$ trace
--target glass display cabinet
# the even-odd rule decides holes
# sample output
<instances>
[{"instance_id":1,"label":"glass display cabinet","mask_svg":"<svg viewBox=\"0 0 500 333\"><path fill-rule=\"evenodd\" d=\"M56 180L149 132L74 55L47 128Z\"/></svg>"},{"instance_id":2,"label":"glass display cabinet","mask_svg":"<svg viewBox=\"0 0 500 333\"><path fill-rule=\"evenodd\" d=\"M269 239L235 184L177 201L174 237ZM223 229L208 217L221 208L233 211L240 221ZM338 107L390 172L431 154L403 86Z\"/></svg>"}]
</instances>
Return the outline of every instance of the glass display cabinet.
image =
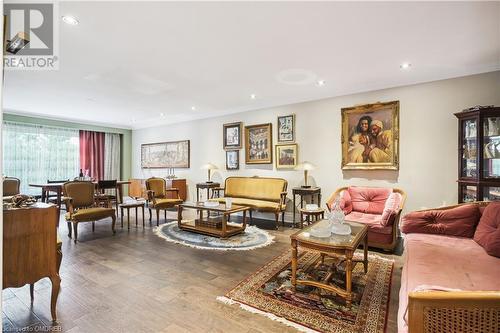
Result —
<instances>
[{"instance_id":1,"label":"glass display cabinet","mask_svg":"<svg viewBox=\"0 0 500 333\"><path fill-rule=\"evenodd\" d=\"M486 106L477 106L455 114L459 122L459 129L458 138L459 142L458 165L458 194L459 202L500 200L500 107Z\"/></svg>"}]
</instances>

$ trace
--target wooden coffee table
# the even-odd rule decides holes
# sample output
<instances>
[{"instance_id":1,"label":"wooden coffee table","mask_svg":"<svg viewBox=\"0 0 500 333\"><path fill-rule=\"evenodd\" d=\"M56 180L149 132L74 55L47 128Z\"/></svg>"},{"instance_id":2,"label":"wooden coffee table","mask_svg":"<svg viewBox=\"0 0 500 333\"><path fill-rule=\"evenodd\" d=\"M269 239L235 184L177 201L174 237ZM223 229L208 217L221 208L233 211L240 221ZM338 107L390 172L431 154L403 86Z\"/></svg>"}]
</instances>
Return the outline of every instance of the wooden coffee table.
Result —
<instances>
[{"instance_id":1,"label":"wooden coffee table","mask_svg":"<svg viewBox=\"0 0 500 333\"><path fill-rule=\"evenodd\" d=\"M354 222L346 221L351 227L351 235L337 235L333 234L329 237L319 238L310 235L310 231L316 224L327 222L323 220L315 223L291 235L292 259L292 273L291 282L294 290L298 284L313 286L324 289L337 294L345 299L347 306L350 306L353 298L352 287L352 272L355 266L359 262L363 262L365 274L368 268L368 255L367 236L368 228L366 225ZM341 260L345 260L346 288L344 289L332 283L333 272L329 273L322 281L302 280L297 280L298 250L299 247L307 251L313 251L321 253L320 263L323 263L324 257L327 256L335 257ZM354 252L363 243L364 251L364 255L363 260L353 258Z\"/></svg>"},{"instance_id":2,"label":"wooden coffee table","mask_svg":"<svg viewBox=\"0 0 500 333\"><path fill-rule=\"evenodd\" d=\"M183 230L199 233L222 238L226 238L240 233L245 231L246 225L246 213L251 208L244 206L236 205L232 204L231 208L227 208L225 204L220 203L216 206L204 206L203 202L197 202L195 203L185 203L178 205L178 227ZM243 223L240 225L228 225L227 222L230 215L238 212L243 212ZM190 220L182 220L182 212L184 208L197 209L197 218Z\"/></svg>"}]
</instances>

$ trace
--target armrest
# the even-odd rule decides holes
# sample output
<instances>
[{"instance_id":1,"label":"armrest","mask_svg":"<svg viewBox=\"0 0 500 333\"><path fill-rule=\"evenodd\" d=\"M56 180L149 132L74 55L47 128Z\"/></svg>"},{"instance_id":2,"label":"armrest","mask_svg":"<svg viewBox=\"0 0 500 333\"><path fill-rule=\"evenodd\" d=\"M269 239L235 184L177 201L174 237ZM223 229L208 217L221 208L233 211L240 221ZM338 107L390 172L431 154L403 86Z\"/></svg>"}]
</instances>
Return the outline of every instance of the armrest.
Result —
<instances>
[{"instance_id":1,"label":"armrest","mask_svg":"<svg viewBox=\"0 0 500 333\"><path fill-rule=\"evenodd\" d=\"M74 213L73 200L71 197L64 197L60 200L63 201L66 207L66 211L70 213L70 216Z\"/></svg>"},{"instance_id":2,"label":"armrest","mask_svg":"<svg viewBox=\"0 0 500 333\"><path fill-rule=\"evenodd\" d=\"M166 192L175 192L177 196L177 199L180 199L179 189L177 188L168 188L167 187Z\"/></svg>"},{"instance_id":3,"label":"armrest","mask_svg":"<svg viewBox=\"0 0 500 333\"><path fill-rule=\"evenodd\" d=\"M288 192L284 191L285 192L281 192L280 195L280 206L286 204L286 199Z\"/></svg>"},{"instance_id":4,"label":"armrest","mask_svg":"<svg viewBox=\"0 0 500 333\"><path fill-rule=\"evenodd\" d=\"M423 291L421 292L409 292L408 315L408 326L409 332L418 333L429 332L424 325L424 321L438 326L426 327L436 331L440 328L448 327L450 332L466 332L474 330L474 323L480 322L485 331L495 331L494 327L498 327L496 321L497 315L500 310L500 292L496 291Z\"/></svg>"}]
</instances>

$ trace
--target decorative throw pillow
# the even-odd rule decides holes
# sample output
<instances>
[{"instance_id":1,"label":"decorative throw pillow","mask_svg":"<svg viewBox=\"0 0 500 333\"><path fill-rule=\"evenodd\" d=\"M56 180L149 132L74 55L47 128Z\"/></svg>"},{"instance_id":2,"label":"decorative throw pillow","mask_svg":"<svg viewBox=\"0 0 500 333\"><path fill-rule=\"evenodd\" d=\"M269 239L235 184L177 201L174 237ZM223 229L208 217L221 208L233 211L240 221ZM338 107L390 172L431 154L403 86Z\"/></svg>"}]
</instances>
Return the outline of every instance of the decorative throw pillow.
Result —
<instances>
[{"instance_id":1,"label":"decorative throw pillow","mask_svg":"<svg viewBox=\"0 0 500 333\"><path fill-rule=\"evenodd\" d=\"M345 215L347 215L351 213L353 208L351 198L348 190L342 190L340 194L340 209L342 209Z\"/></svg>"},{"instance_id":2,"label":"decorative throw pillow","mask_svg":"<svg viewBox=\"0 0 500 333\"><path fill-rule=\"evenodd\" d=\"M401 201L401 195L398 193L394 192L389 195L389 196L385 203L384 209L382 215L381 225L386 226L390 224L390 223L393 219L392 218L399 210L400 205Z\"/></svg>"},{"instance_id":3,"label":"decorative throw pillow","mask_svg":"<svg viewBox=\"0 0 500 333\"><path fill-rule=\"evenodd\" d=\"M392 188L360 187L352 186L348 188L352 203L353 210L358 212L372 214L382 214L384 209L385 203L392 192Z\"/></svg>"},{"instance_id":4,"label":"decorative throw pillow","mask_svg":"<svg viewBox=\"0 0 500 333\"><path fill-rule=\"evenodd\" d=\"M477 227L474 236L474 240L485 249L488 254L496 257L500 257L500 202L491 202L485 209Z\"/></svg>"},{"instance_id":5,"label":"decorative throw pillow","mask_svg":"<svg viewBox=\"0 0 500 333\"><path fill-rule=\"evenodd\" d=\"M480 217L480 213L477 204L469 204L443 210L432 210L412 212L404 216L402 220L401 229L402 233L416 233L439 234L471 238L473 237L475 229Z\"/></svg>"}]
</instances>

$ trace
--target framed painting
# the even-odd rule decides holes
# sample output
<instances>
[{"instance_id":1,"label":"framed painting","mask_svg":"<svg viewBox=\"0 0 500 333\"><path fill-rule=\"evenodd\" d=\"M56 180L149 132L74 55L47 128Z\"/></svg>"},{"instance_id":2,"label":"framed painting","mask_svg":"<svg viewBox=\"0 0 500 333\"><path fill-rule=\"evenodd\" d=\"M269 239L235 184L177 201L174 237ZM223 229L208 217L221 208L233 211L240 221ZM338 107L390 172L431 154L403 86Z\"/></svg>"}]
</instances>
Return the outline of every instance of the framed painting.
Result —
<instances>
[{"instance_id":1,"label":"framed painting","mask_svg":"<svg viewBox=\"0 0 500 333\"><path fill-rule=\"evenodd\" d=\"M273 148L272 139L272 123L262 124L249 126L245 126L245 164L272 164L272 146Z\"/></svg>"},{"instance_id":2,"label":"framed painting","mask_svg":"<svg viewBox=\"0 0 500 333\"><path fill-rule=\"evenodd\" d=\"M399 170L399 101L390 101L392 102L369 104L341 109L342 118L342 133L341 137L342 149L342 169L347 170L353 170L360 169L365 170L374 169Z\"/></svg>"},{"instance_id":3,"label":"framed painting","mask_svg":"<svg viewBox=\"0 0 500 333\"><path fill-rule=\"evenodd\" d=\"M242 122L237 122L235 123L229 123L223 125L223 145L224 149L240 149L242 146L242 141L241 143L242 137L241 133L242 127Z\"/></svg>"},{"instance_id":4,"label":"framed painting","mask_svg":"<svg viewBox=\"0 0 500 333\"><path fill-rule=\"evenodd\" d=\"M226 170L238 170L239 168L239 150L227 150L226 153Z\"/></svg>"},{"instance_id":5,"label":"framed painting","mask_svg":"<svg viewBox=\"0 0 500 333\"><path fill-rule=\"evenodd\" d=\"M278 142L294 142L295 140L295 115L293 114L291 115L283 116L279 116L277 119L278 137Z\"/></svg>"},{"instance_id":6,"label":"framed painting","mask_svg":"<svg viewBox=\"0 0 500 333\"><path fill-rule=\"evenodd\" d=\"M297 166L298 152L298 144L285 144L283 145L275 145L276 150L275 154L276 158L276 169L293 169Z\"/></svg>"},{"instance_id":7,"label":"framed painting","mask_svg":"<svg viewBox=\"0 0 500 333\"><path fill-rule=\"evenodd\" d=\"M190 140L184 140L182 141L164 142L160 143L142 144L141 147L141 168L190 168Z\"/></svg>"}]
</instances>

